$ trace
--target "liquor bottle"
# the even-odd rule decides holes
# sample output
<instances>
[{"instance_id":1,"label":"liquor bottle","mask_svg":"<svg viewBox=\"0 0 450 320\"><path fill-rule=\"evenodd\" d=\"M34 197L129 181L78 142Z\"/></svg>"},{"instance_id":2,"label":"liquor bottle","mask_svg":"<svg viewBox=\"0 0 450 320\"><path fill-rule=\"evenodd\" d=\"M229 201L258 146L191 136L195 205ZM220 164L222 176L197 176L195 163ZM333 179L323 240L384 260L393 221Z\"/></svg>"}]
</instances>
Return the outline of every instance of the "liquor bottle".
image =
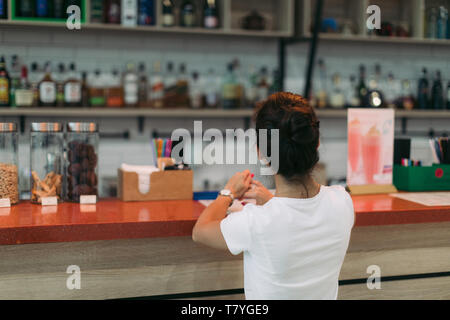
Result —
<instances>
[{"instance_id":1,"label":"liquor bottle","mask_svg":"<svg viewBox=\"0 0 450 320\"><path fill-rule=\"evenodd\" d=\"M69 66L69 73L65 82L64 83L64 106L78 107L82 105L82 83L80 79L79 75L76 71L75 63L71 63Z\"/></svg>"},{"instance_id":2,"label":"liquor bottle","mask_svg":"<svg viewBox=\"0 0 450 320\"><path fill-rule=\"evenodd\" d=\"M204 22L203 24L205 28L211 29L218 28L219 26L219 18L217 5L217 1L215 0L206 0L204 6Z\"/></svg>"},{"instance_id":3,"label":"liquor bottle","mask_svg":"<svg viewBox=\"0 0 450 320\"><path fill-rule=\"evenodd\" d=\"M120 24L121 20L121 15L120 0L108 0L106 6L106 21L107 23L116 24Z\"/></svg>"},{"instance_id":4,"label":"liquor bottle","mask_svg":"<svg viewBox=\"0 0 450 320\"><path fill-rule=\"evenodd\" d=\"M164 27L170 27L174 26L175 22L174 7L172 0L162 0L162 23Z\"/></svg>"},{"instance_id":5,"label":"liquor bottle","mask_svg":"<svg viewBox=\"0 0 450 320\"><path fill-rule=\"evenodd\" d=\"M127 70L124 75L123 79L124 93L124 103L126 107L137 107L139 101L139 97L138 93L139 91L138 76L135 70L135 65L132 63L127 63Z\"/></svg>"},{"instance_id":6,"label":"liquor bottle","mask_svg":"<svg viewBox=\"0 0 450 320\"><path fill-rule=\"evenodd\" d=\"M5 107L10 105L10 93L9 95L10 87L10 80L9 75L6 69L6 66L5 59L2 55L0 58L0 107Z\"/></svg>"},{"instance_id":7,"label":"liquor bottle","mask_svg":"<svg viewBox=\"0 0 450 320\"><path fill-rule=\"evenodd\" d=\"M192 74L192 78L189 85L189 89L190 107L194 109L199 109L204 107L204 92L200 76L198 72L194 71Z\"/></svg>"},{"instance_id":8,"label":"liquor bottle","mask_svg":"<svg viewBox=\"0 0 450 320\"><path fill-rule=\"evenodd\" d=\"M148 100L149 102L148 94L149 90L148 89L148 80L146 72L146 68L144 63L140 63L138 67L139 80L138 91L139 106L142 107L148 107Z\"/></svg>"},{"instance_id":9,"label":"liquor bottle","mask_svg":"<svg viewBox=\"0 0 450 320\"><path fill-rule=\"evenodd\" d=\"M52 7L53 14L53 18L62 19L66 17L66 11L67 7L65 5L66 0L52 0L54 1L50 1L50 3Z\"/></svg>"},{"instance_id":10,"label":"liquor bottle","mask_svg":"<svg viewBox=\"0 0 450 320\"><path fill-rule=\"evenodd\" d=\"M123 26L127 26L132 27L137 25L137 21L138 5L137 0L122 0L121 5L121 22Z\"/></svg>"},{"instance_id":11,"label":"liquor bottle","mask_svg":"<svg viewBox=\"0 0 450 320\"><path fill-rule=\"evenodd\" d=\"M255 67L252 64L249 68L249 72L248 73L249 75L245 85L245 89L246 101L247 106L251 107L255 106L254 105L258 100L258 87L259 77Z\"/></svg>"},{"instance_id":12,"label":"liquor bottle","mask_svg":"<svg viewBox=\"0 0 450 320\"><path fill-rule=\"evenodd\" d=\"M205 107L208 108L214 109L218 108L219 102L219 83L218 78L215 74L214 69L209 69L208 73L205 80L207 84L205 87Z\"/></svg>"},{"instance_id":13,"label":"liquor bottle","mask_svg":"<svg viewBox=\"0 0 450 320\"><path fill-rule=\"evenodd\" d=\"M381 67L378 63L375 66L375 71L371 78L369 82L368 101L368 106L373 108L377 108L385 106L384 105L384 95L381 90L380 88L381 82Z\"/></svg>"},{"instance_id":14,"label":"liquor bottle","mask_svg":"<svg viewBox=\"0 0 450 320\"><path fill-rule=\"evenodd\" d=\"M46 18L50 17L49 6L49 1L47 0L36 0L36 16L40 18Z\"/></svg>"},{"instance_id":15,"label":"liquor bottle","mask_svg":"<svg viewBox=\"0 0 450 320\"><path fill-rule=\"evenodd\" d=\"M141 25L155 25L155 5L154 0L139 0L138 9L138 24Z\"/></svg>"},{"instance_id":16,"label":"liquor bottle","mask_svg":"<svg viewBox=\"0 0 450 320\"><path fill-rule=\"evenodd\" d=\"M194 27L196 24L196 9L193 1L191 0L184 0L180 11L180 18L181 26L186 27Z\"/></svg>"},{"instance_id":17,"label":"liquor bottle","mask_svg":"<svg viewBox=\"0 0 450 320\"><path fill-rule=\"evenodd\" d=\"M89 79L89 105L92 107L104 107L106 102L105 91L105 85L100 69L99 71L98 69L94 71L94 75Z\"/></svg>"},{"instance_id":18,"label":"liquor bottle","mask_svg":"<svg viewBox=\"0 0 450 320\"><path fill-rule=\"evenodd\" d=\"M443 87L441 79L441 72L437 70L436 74L434 82L433 81L432 91L431 96L432 94L432 104L431 102L432 109L444 109L444 108Z\"/></svg>"},{"instance_id":19,"label":"liquor bottle","mask_svg":"<svg viewBox=\"0 0 450 320\"><path fill-rule=\"evenodd\" d=\"M65 68L64 64L60 63L58 66L58 72L54 77L54 79L56 83L56 104L59 108L64 106L65 97L64 99L64 90L66 78Z\"/></svg>"},{"instance_id":20,"label":"liquor bottle","mask_svg":"<svg viewBox=\"0 0 450 320\"><path fill-rule=\"evenodd\" d=\"M448 15L448 11L444 6L440 6L438 10L438 16L436 29L436 38L439 39L446 39L447 37L447 33Z\"/></svg>"},{"instance_id":21,"label":"liquor bottle","mask_svg":"<svg viewBox=\"0 0 450 320\"><path fill-rule=\"evenodd\" d=\"M20 6L16 9L17 11L17 15L23 17L34 17L35 15L35 1L33 0L23 0L19 2L15 2L17 3L15 4Z\"/></svg>"},{"instance_id":22,"label":"liquor bottle","mask_svg":"<svg viewBox=\"0 0 450 320\"><path fill-rule=\"evenodd\" d=\"M395 78L392 72L391 71L388 75L384 92L386 107L389 108L396 108L397 104L397 99L400 97L401 93L401 89L399 83Z\"/></svg>"},{"instance_id":23,"label":"liquor bottle","mask_svg":"<svg viewBox=\"0 0 450 320\"><path fill-rule=\"evenodd\" d=\"M164 105L164 82L161 73L161 64L159 61L155 61L153 65L153 72L150 81L150 105L154 108L162 108Z\"/></svg>"},{"instance_id":24,"label":"liquor bottle","mask_svg":"<svg viewBox=\"0 0 450 320\"><path fill-rule=\"evenodd\" d=\"M10 106L15 108L16 104L15 100L16 90L20 88L21 73L21 69L19 59L17 55L13 55L12 58L11 63L11 67L9 72L10 82Z\"/></svg>"},{"instance_id":25,"label":"liquor bottle","mask_svg":"<svg viewBox=\"0 0 450 320\"><path fill-rule=\"evenodd\" d=\"M418 93L417 98L418 108L421 109L425 109L429 108L429 84L427 70L428 69L424 68L422 70L422 76L419 80L418 85Z\"/></svg>"},{"instance_id":26,"label":"liquor bottle","mask_svg":"<svg viewBox=\"0 0 450 320\"><path fill-rule=\"evenodd\" d=\"M316 88L316 93L317 107L319 108L323 108L327 107L328 103L328 99L327 94L328 94L327 85L327 80L326 67L324 61L320 58L318 62L319 70L319 80L317 84L318 84Z\"/></svg>"},{"instance_id":27,"label":"liquor bottle","mask_svg":"<svg viewBox=\"0 0 450 320\"><path fill-rule=\"evenodd\" d=\"M34 62L31 65L31 71L29 77L30 87L33 93L33 101L32 105L36 107L37 106L39 105L39 84L41 80L41 74L39 71L38 63Z\"/></svg>"},{"instance_id":28,"label":"liquor bottle","mask_svg":"<svg viewBox=\"0 0 450 320\"><path fill-rule=\"evenodd\" d=\"M333 88L330 97L330 107L339 109L344 108L345 104L345 98L341 85L341 79L340 75L337 73L332 76Z\"/></svg>"},{"instance_id":29,"label":"liquor bottle","mask_svg":"<svg viewBox=\"0 0 450 320\"><path fill-rule=\"evenodd\" d=\"M179 73L177 78L176 91L176 107L180 107L187 108L189 107L189 79L186 70L186 64L182 63L179 68Z\"/></svg>"},{"instance_id":30,"label":"liquor bottle","mask_svg":"<svg viewBox=\"0 0 450 320\"><path fill-rule=\"evenodd\" d=\"M45 66L45 74L43 78L40 82L38 88L39 86L39 106L44 107L52 107L56 105L57 91L56 85L55 81L51 78L51 65L48 61Z\"/></svg>"},{"instance_id":31,"label":"liquor bottle","mask_svg":"<svg viewBox=\"0 0 450 320\"><path fill-rule=\"evenodd\" d=\"M359 102L360 100L360 107L368 107L368 91L367 87L365 83L366 71L366 69L364 65L360 65L359 70L360 73L359 78L359 83L357 87Z\"/></svg>"},{"instance_id":32,"label":"liquor bottle","mask_svg":"<svg viewBox=\"0 0 450 320\"><path fill-rule=\"evenodd\" d=\"M411 88L411 82L408 80L403 80L402 82L402 86L401 103L400 107L406 110L411 110L413 109L415 104Z\"/></svg>"},{"instance_id":33,"label":"liquor bottle","mask_svg":"<svg viewBox=\"0 0 450 320\"><path fill-rule=\"evenodd\" d=\"M28 70L26 66L24 65L21 69L21 73L20 86L21 87L16 90L15 101L17 107L29 107L33 106L33 92L28 81Z\"/></svg>"},{"instance_id":34,"label":"liquor bottle","mask_svg":"<svg viewBox=\"0 0 450 320\"><path fill-rule=\"evenodd\" d=\"M258 90L258 92L257 97L258 101L266 100L268 98L269 94L270 82L268 78L268 71L267 67L262 67L259 74L258 85L257 84Z\"/></svg>"},{"instance_id":35,"label":"liquor bottle","mask_svg":"<svg viewBox=\"0 0 450 320\"><path fill-rule=\"evenodd\" d=\"M82 73L81 88L81 106L86 107L90 106L89 105L89 100L90 96L89 95L89 91L87 79L87 72L83 71Z\"/></svg>"},{"instance_id":36,"label":"liquor bottle","mask_svg":"<svg viewBox=\"0 0 450 320\"><path fill-rule=\"evenodd\" d=\"M438 13L437 8L433 7L429 9L427 16L427 38L431 38L432 39L436 38L437 34L437 27Z\"/></svg>"},{"instance_id":37,"label":"liquor bottle","mask_svg":"<svg viewBox=\"0 0 450 320\"><path fill-rule=\"evenodd\" d=\"M237 88L239 84L236 78L234 71L234 67L231 62L227 67L227 73L224 80L222 87L222 109L234 109L238 108L239 104L240 104L238 92L238 88Z\"/></svg>"},{"instance_id":38,"label":"liquor bottle","mask_svg":"<svg viewBox=\"0 0 450 320\"><path fill-rule=\"evenodd\" d=\"M8 19L8 0L0 0L0 19Z\"/></svg>"},{"instance_id":39,"label":"liquor bottle","mask_svg":"<svg viewBox=\"0 0 450 320\"><path fill-rule=\"evenodd\" d=\"M177 78L174 71L174 66L173 62L168 62L167 67L166 73L164 79L164 107L175 107L176 105L177 87Z\"/></svg>"},{"instance_id":40,"label":"liquor bottle","mask_svg":"<svg viewBox=\"0 0 450 320\"><path fill-rule=\"evenodd\" d=\"M119 73L117 69L113 69L113 70L110 77L109 78L109 82L107 86L106 93L106 103L107 107L118 108L123 107L124 103L123 102L123 93L122 82Z\"/></svg>"},{"instance_id":41,"label":"liquor bottle","mask_svg":"<svg viewBox=\"0 0 450 320\"><path fill-rule=\"evenodd\" d=\"M105 9L104 0L91 0L91 23L101 23L105 22Z\"/></svg>"},{"instance_id":42,"label":"liquor bottle","mask_svg":"<svg viewBox=\"0 0 450 320\"><path fill-rule=\"evenodd\" d=\"M361 106L360 100L359 97L359 93L356 76L352 74L349 78L348 86L349 86L346 91L347 93L346 100L346 104L347 108L356 108Z\"/></svg>"}]
</instances>

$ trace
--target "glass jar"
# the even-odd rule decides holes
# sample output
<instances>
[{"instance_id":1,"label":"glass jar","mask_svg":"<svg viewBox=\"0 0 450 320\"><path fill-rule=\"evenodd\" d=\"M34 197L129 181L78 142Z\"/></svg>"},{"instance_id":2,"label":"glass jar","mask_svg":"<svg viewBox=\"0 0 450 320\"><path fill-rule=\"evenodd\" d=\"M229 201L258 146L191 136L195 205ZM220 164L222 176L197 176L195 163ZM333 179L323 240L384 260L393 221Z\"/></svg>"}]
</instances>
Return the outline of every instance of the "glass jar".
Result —
<instances>
[{"instance_id":1,"label":"glass jar","mask_svg":"<svg viewBox=\"0 0 450 320\"><path fill-rule=\"evenodd\" d=\"M18 166L18 140L17 125L14 123L0 123L0 199L9 199L11 204L17 204L19 201Z\"/></svg>"},{"instance_id":2,"label":"glass jar","mask_svg":"<svg viewBox=\"0 0 450 320\"><path fill-rule=\"evenodd\" d=\"M67 188L66 197L67 201L80 202L80 196L89 195L93 195L98 196L98 150L99 138L98 127L96 123L71 122L67 124L67 133L66 137L67 147L66 172L66 184Z\"/></svg>"},{"instance_id":3,"label":"glass jar","mask_svg":"<svg viewBox=\"0 0 450 320\"><path fill-rule=\"evenodd\" d=\"M31 161L31 203L42 204L43 198L55 198L59 203L62 199L62 187L64 170L63 165L63 132L61 123L31 123L30 151Z\"/></svg>"}]
</instances>

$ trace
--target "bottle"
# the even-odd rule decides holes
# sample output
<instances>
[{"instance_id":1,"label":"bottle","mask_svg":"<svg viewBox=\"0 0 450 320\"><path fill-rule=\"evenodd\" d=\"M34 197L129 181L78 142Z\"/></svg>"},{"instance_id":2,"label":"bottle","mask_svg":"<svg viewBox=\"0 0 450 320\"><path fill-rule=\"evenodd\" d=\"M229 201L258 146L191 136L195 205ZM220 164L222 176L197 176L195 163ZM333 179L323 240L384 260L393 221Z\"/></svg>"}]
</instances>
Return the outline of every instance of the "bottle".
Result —
<instances>
[{"instance_id":1,"label":"bottle","mask_svg":"<svg viewBox=\"0 0 450 320\"><path fill-rule=\"evenodd\" d=\"M184 0L182 6L181 5L180 18L181 26L186 27L194 27L196 24L195 18L196 13L196 9L193 1L189 0Z\"/></svg>"},{"instance_id":2,"label":"bottle","mask_svg":"<svg viewBox=\"0 0 450 320\"><path fill-rule=\"evenodd\" d=\"M368 101L368 106L373 108L377 108L385 106L384 105L384 96L380 88L381 80L381 67L378 63L375 66L375 71L369 82Z\"/></svg>"},{"instance_id":3,"label":"bottle","mask_svg":"<svg viewBox=\"0 0 450 320\"><path fill-rule=\"evenodd\" d=\"M106 21L107 23L116 24L120 24L121 20L120 0L107 0L106 9Z\"/></svg>"},{"instance_id":4,"label":"bottle","mask_svg":"<svg viewBox=\"0 0 450 320\"><path fill-rule=\"evenodd\" d=\"M345 98L341 85L341 79L340 75L337 73L332 76L333 86L333 88L330 97L330 106L333 108L339 109L344 108L345 104Z\"/></svg>"},{"instance_id":5,"label":"bottle","mask_svg":"<svg viewBox=\"0 0 450 320\"><path fill-rule=\"evenodd\" d=\"M448 81L447 90L447 109L449 109L450 111L450 80Z\"/></svg>"},{"instance_id":6,"label":"bottle","mask_svg":"<svg viewBox=\"0 0 450 320\"><path fill-rule=\"evenodd\" d=\"M204 93L202 84L201 79L198 72L194 71L192 74L192 79L189 86L189 90L190 104L191 108L195 109L199 109L204 107Z\"/></svg>"},{"instance_id":7,"label":"bottle","mask_svg":"<svg viewBox=\"0 0 450 320\"><path fill-rule=\"evenodd\" d=\"M248 75L249 73L248 79L246 82L245 90L246 98L246 102L247 106L252 107L258 100L258 94L259 76L257 72L256 73L256 69L252 64L249 68L249 70Z\"/></svg>"},{"instance_id":8,"label":"bottle","mask_svg":"<svg viewBox=\"0 0 450 320\"><path fill-rule=\"evenodd\" d=\"M176 91L176 107L188 108L189 106L189 81L188 76L186 70L186 64L182 63L179 68L179 73L177 78Z\"/></svg>"},{"instance_id":9,"label":"bottle","mask_svg":"<svg viewBox=\"0 0 450 320\"><path fill-rule=\"evenodd\" d=\"M153 67L153 73L150 82L150 103L153 108L162 108L164 105L164 83L163 79L161 75L161 64L159 61L155 61Z\"/></svg>"},{"instance_id":10,"label":"bottle","mask_svg":"<svg viewBox=\"0 0 450 320\"><path fill-rule=\"evenodd\" d=\"M82 73L81 88L81 94L82 98L81 101L81 105L84 107L88 107L89 105L89 100L90 98L89 93L89 89L87 79L87 72L83 71Z\"/></svg>"},{"instance_id":11,"label":"bottle","mask_svg":"<svg viewBox=\"0 0 450 320\"><path fill-rule=\"evenodd\" d=\"M444 6L440 6L438 10L438 16L436 28L436 38L439 39L446 39L447 37L447 33L448 15L448 11Z\"/></svg>"},{"instance_id":12,"label":"bottle","mask_svg":"<svg viewBox=\"0 0 450 320\"><path fill-rule=\"evenodd\" d=\"M366 71L366 69L364 65L360 65L359 70L360 71L359 82L357 88L358 96L360 104L360 107L368 107L368 91L367 87L365 83Z\"/></svg>"},{"instance_id":13,"label":"bottle","mask_svg":"<svg viewBox=\"0 0 450 320\"><path fill-rule=\"evenodd\" d=\"M10 82L10 106L15 108L16 104L15 100L16 90L20 88L21 73L21 69L19 60L17 55L13 55L12 58L11 63L11 67L9 72Z\"/></svg>"},{"instance_id":14,"label":"bottle","mask_svg":"<svg viewBox=\"0 0 450 320\"><path fill-rule=\"evenodd\" d=\"M32 106L36 107L37 106L39 105L39 84L41 80L41 74L39 71L38 63L34 62L31 65L31 71L29 77L30 87L33 93L33 101Z\"/></svg>"},{"instance_id":15,"label":"bottle","mask_svg":"<svg viewBox=\"0 0 450 320\"><path fill-rule=\"evenodd\" d=\"M357 84L357 80L355 75L350 75L348 83L348 88L346 88L347 95L346 96L346 104L347 108L356 108L361 106L361 104L359 98L359 93Z\"/></svg>"},{"instance_id":16,"label":"bottle","mask_svg":"<svg viewBox=\"0 0 450 320\"><path fill-rule=\"evenodd\" d=\"M65 82L64 83L64 105L72 107L78 107L82 105L82 83L80 79L79 75L76 71L75 63L71 63L69 66L69 73Z\"/></svg>"},{"instance_id":17,"label":"bottle","mask_svg":"<svg viewBox=\"0 0 450 320\"><path fill-rule=\"evenodd\" d=\"M62 19L64 19L66 16L66 11L65 0L54 0L50 2L53 8L53 18Z\"/></svg>"},{"instance_id":18,"label":"bottle","mask_svg":"<svg viewBox=\"0 0 450 320\"><path fill-rule=\"evenodd\" d=\"M155 17L155 5L154 0L139 0L138 9L138 24L141 25L155 25L156 20Z\"/></svg>"},{"instance_id":19,"label":"bottle","mask_svg":"<svg viewBox=\"0 0 450 320\"><path fill-rule=\"evenodd\" d=\"M48 0L36 0L36 16L40 18L46 18L50 17L49 10L49 5Z\"/></svg>"},{"instance_id":20,"label":"bottle","mask_svg":"<svg viewBox=\"0 0 450 320\"><path fill-rule=\"evenodd\" d=\"M411 89L411 82L408 80L403 80L402 83L401 105L400 107L406 110L411 110L413 109L415 104L414 101L413 95Z\"/></svg>"},{"instance_id":21,"label":"bottle","mask_svg":"<svg viewBox=\"0 0 450 320\"><path fill-rule=\"evenodd\" d=\"M31 107L33 104L33 92L28 81L28 70L26 66L24 65L21 69L21 73L20 86L16 91L15 101L17 107Z\"/></svg>"},{"instance_id":22,"label":"bottle","mask_svg":"<svg viewBox=\"0 0 450 320\"><path fill-rule=\"evenodd\" d=\"M318 62L319 70L319 80L318 84L316 88L316 93L317 107L319 108L323 108L327 107L328 103L328 99L327 80L326 67L324 61L320 58Z\"/></svg>"},{"instance_id":23,"label":"bottle","mask_svg":"<svg viewBox=\"0 0 450 320\"><path fill-rule=\"evenodd\" d=\"M260 71L259 76L257 87L258 87L258 92L257 97L258 101L266 100L268 98L270 85L268 77L268 71L267 67L262 67Z\"/></svg>"},{"instance_id":24,"label":"bottle","mask_svg":"<svg viewBox=\"0 0 450 320\"><path fill-rule=\"evenodd\" d=\"M175 22L174 10L174 6L172 0L162 0L162 23L164 27L170 27L174 26Z\"/></svg>"},{"instance_id":25,"label":"bottle","mask_svg":"<svg viewBox=\"0 0 450 320\"><path fill-rule=\"evenodd\" d=\"M139 101L139 97L138 93L139 91L138 76L135 70L135 65L132 63L127 63L127 70L124 75L123 79L124 93L124 103L126 107L137 107Z\"/></svg>"},{"instance_id":26,"label":"bottle","mask_svg":"<svg viewBox=\"0 0 450 320\"><path fill-rule=\"evenodd\" d=\"M425 109L429 108L429 84L427 70L428 69L424 68L422 70L422 77L419 79L418 86L417 104L419 109Z\"/></svg>"},{"instance_id":27,"label":"bottle","mask_svg":"<svg viewBox=\"0 0 450 320\"><path fill-rule=\"evenodd\" d=\"M148 80L146 72L146 68L144 63L140 63L138 67L139 79L138 95L139 97L139 106L142 107L148 107L148 100L149 102L148 94L149 90L148 89Z\"/></svg>"},{"instance_id":28,"label":"bottle","mask_svg":"<svg viewBox=\"0 0 450 320\"><path fill-rule=\"evenodd\" d=\"M238 108L239 104L238 87L238 83L234 71L234 67L231 62L227 67L227 73L224 79L222 87L222 109L234 109Z\"/></svg>"},{"instance_id":29,"label":"bottle","mask_svg":"<svg viewBox=\"0 0 450 320\"><path fill-rule=\"evenodd\" d=\"M101 71L98 69L94 71L94 75L89 79L89 105L92 107L104 107L106 102L105 91L105 85L104 81L102 77Z\"/></svg>"},{"instance_id":30,"label":"bottle","mask_svg":"<svg viewBox=\"0 0 450 320\"><path fill-rule=\"evenodd\" d=\"M387 108L396 108L398 98L399 98L401 94L401 90L399 82L395 79L393 74L391 71L388 75L384 92L385 100Z\"/></svg>"},{"instance_id":31,"label":"bottle","mask_svg":"<svg viewBox=\"0 0 450 320\"><path fill-rule=\"evenodd\" d=\"M432 104L431 102L432 109L444 109L444 108L443 87L441 79L441 72L437 70L436 74L435 79L433 83L432 90Z\"/></svg>"},{"instance_id":32,"label":"bottle","mask_svg":"<svg viewBox=\"0 0 450 320\"><path fill-rule=\"evenodd\" d=\"M217 5L217 1L215 0L206 0L204 6L204 24L203 22L204 27L210 29L214 29L219 27L219 18Z\"/></svg>"},{"instance_id":33,"label":"bottle","mask_svg":"<svg viewBox=\"0 0 450 320\"><path fill-rule=\"evenodd\" d=\"M113 70L110 77L109 78L109 82L107 86L106 93L106 103L107 107L118 108L119 108L123 107L124 103L123 102L123 91L121 78L117 69L113 69Z\"/></svg>"},{"instance_id":34,"label":"bottle","mask_svg":"<svg viewBox=\"0 0 450 320\"><path fill-rule=\"evenodd\" d=\"M105 7L104 0L91 0L91 11L90 9L91 15L91 23L104 23L105 21Z\"/></svg>"},{"instance_id":35,"label":"bottle","mask_svg":"<svg viewBox=\"0 0 450 320\"><path fill-rule=\"evenodd\" d=\"M54 79L56 83L57 92L56 95L56 104L59 108L64 106L65 97L64 99L64 91L65 83L66 79L65 68L64 64L60 63L58 66L58 72L55 76Z\"/></svg>"},{"instance_id":36,"label":"bottle","mask_svg":"<svg viewBox=\"0 0 450 320\"><path fill-rule=\"evenodd\" d=\"M39 84L39 106L44 107L52 107L56 105L57 94L57 90L55 81L51 78L51 67L50 62L47 62L45 66L45 74L43 78Z\"/></svg>"},{"instance_id":37,"label":"bottle","mask_svg":"<svg viewBox=\"0 0 450 320\"><path fill-rule=\"evenodd\" d=\"M214 109L218 108L219 102L219 83L218 78L215 74L214 69L209 69L206 79L205 94L205 107L207 108Z\"/></svg>"},{"instance_id":38,"label":"bottle","mask_svg":"<svg viewBox=\"0 0 450 320\"><path fill-rule=\"evenodd\" d=\"M438 13L437 8L433 7L429 9L427 16L427 38L433 39L436 38L437 34L437 27Z\"/></svg>"},{"instance_id":39,"label":"bottle","mask_svg":"<svg viewBox=\"0 0 450 320\"><path fill-rule=\"evenodd\" d=\"M8 19L8 0L0 0L0 19Z\"/></svg>"},{"instance_id":40,"label":"bottle","mask_svg":"<svg viewBox=\"0 0 450 320\"><path fill-rule=\"evenodd\" d=\"M121 5L121 22L123 26L127 26L132 27L137 25L137 17L138 5L137 0L122 0Z\"/></svg>"},{"instance_id":41,"label":"bottle","mask_svg":"<svg viewBox=\"0 0 450 320\"><path fill-rule=\"evenodd\" d=\"M167 67L166 73L164 79L164 107L174 107L176 106L177 86L177 78L174 71L174 66L173 62L168 62Z\"/></svg>"},{"instance_id":42,"label":"bottle","mask_svg":"<svg viewBox=\"0 0 450 320\"><path fill-rule=\"evenodd\" d=\"M9 75L6 69L6 66L5 59L2 55L0 58L0 107L5 107L10 105L10 80Z\"/></svg>"},{"instance_id":43,"label":"bottle","mask_svg":"<svg viewBox=\"0 0 450 320\"><path fill-rule=\"evenodd\" d=\"M35 0L23 0L19 2L16 2L16 6L18 3L19 7L17 11L19 16L24 17L34 17L35 15Z\"/></svg>"}]
</instances>

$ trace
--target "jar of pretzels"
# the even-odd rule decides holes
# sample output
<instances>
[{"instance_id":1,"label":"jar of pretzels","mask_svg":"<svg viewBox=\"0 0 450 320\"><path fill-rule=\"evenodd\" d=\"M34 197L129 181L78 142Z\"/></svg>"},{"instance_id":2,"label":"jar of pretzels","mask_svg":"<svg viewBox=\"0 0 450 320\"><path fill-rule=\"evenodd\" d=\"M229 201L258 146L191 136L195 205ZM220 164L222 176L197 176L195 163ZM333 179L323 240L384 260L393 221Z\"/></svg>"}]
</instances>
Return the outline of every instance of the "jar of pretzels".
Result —
<instances>
[{"instance_id":1,"label":"jar of pretzels","mask_svg":"<svg viewBox=\"0 0 450 320\"><path fill-rule=\"evenodd\" d=\"M17 125L14 123L0 123L0 199L9 199L10 204L17 204L19 200L18 173L18 140Z\"/></svg>"},{"instance_id":2,"label":"jar of pretzels","mask_svg":"<svg viewBox=\"0 0 450 320\"><path fill-rule=\"evenodd\" d=\"M66 171L66 187L67 185L66 200L73 202L79 202L81 196L89 196L93 195L98 196L98 150L99 136L97 124L92 122L73 122L67 124L66 142L67 144Z\"/></svg>"},{"instance_id":3,"label":"jar of pretzels","mask_svg":"<svg viewBox=\"0 0 450 320\"><path fill-rule=\"evenodd\" d=\"M63 128L60 123L31 123L30 151L31 157L31 203L42 204L44 198L55 198L60 203L63 198L62 189L64 169L64 143Z\"/></svg>"}]
</instances>

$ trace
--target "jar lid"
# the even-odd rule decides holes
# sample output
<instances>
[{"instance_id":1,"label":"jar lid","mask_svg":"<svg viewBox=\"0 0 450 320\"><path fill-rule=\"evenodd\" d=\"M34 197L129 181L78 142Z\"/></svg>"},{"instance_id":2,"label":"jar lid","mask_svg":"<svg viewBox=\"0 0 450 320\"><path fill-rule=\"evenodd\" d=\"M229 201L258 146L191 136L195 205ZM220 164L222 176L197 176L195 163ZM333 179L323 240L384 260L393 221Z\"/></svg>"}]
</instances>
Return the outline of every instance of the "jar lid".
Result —
<instances>
[{"instance_id":1,"label":"jar lid","mask_svg":"<svg viewBox=\"0 0 450 320\"><path fill-rule=\"evenodd\" d=\"M0 132L17 132L17 124L12 122L10 123L0 123Z\"/></svg>"},{"instance_id":2,"label":"jar lid","mask_svg":"<svg viewBox=\"0 0 450 320\"><path fill-rule=\"evenodd\" d=\"M55 123L31 123L31 131L34 132L62 132L62 125L59 123Z\"/></svg>"},{"instance_id":3,"label":"jar lid","mask_svg":"<svg viewBox=\"0 0 450 320\"><path fill-rule=\"evenodd\" d=\"M82 133L80 132L93 133L98 132L98 127L97 123L93 122L71 122L67 124L67 132L77 132Z\"/></svg>"}]
</instances>

